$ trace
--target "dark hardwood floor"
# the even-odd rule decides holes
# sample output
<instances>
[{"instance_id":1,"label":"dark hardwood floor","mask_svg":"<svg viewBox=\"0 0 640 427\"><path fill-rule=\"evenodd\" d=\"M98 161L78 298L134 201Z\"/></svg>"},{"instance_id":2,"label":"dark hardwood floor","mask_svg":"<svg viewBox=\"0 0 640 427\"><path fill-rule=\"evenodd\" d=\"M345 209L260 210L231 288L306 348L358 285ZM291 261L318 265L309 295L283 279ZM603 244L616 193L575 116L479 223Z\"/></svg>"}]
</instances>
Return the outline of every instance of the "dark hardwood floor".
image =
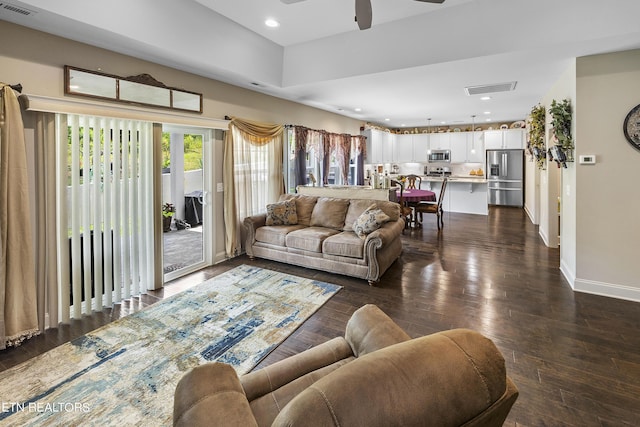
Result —
<instances>
[{"instance_id":1,"label":"dark hardwood floor","mask_svg":"<svg viewBox=\"0 0 640 427\"><path fill-rule=\"evenodd\" d=\"M546 248L523 210L510 208L492 208L489 217L446 213L444 230L437 232L434 215L425 218L425 228L405 232L403 254L375 287L369 287L365 281L263 260L251 261L245 256L235 258L171 283L161 290L52 330L23 344L17 348L0 351L0 370L6 369L71 339L238 265L246 263L341 285L345 287L257 366L259 368L344 333L344 327L351 314L363 304L376 303L412 336L416 337L446 329L463 327L477 330L491 338L505 356L508 373L519 388L520 395L505 424L512 426L640 426L640 303L625 301L573 292L559 271L559 250Z\"/></svg>"}]
</instances>

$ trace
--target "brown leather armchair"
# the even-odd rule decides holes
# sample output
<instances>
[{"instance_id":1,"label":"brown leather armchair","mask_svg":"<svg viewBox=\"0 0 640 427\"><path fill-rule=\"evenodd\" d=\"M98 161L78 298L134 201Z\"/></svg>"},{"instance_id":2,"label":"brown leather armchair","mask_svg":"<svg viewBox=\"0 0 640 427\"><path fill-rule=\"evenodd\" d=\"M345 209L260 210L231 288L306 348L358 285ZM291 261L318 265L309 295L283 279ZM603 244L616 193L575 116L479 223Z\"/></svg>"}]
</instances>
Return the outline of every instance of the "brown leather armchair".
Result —
<instances>
[{"instance_id":1,"label":"brown leather armchair","mask_svg":"<svg viewBox=\"0 0 640 427\"><path fill-rule=\"evenodd\" d=\"M375 305L366 305L355 312L347 325L345 337L337 338L239 378L231 366L219 363L206 364L193 369L182 378L176 388L174 406L174 426L396 426L501 426L518 396L517 388L506 375L504 359L493 343L479 333L464 329L446 331L419 338L412 339Z\"/></svg>"}]
</instances>

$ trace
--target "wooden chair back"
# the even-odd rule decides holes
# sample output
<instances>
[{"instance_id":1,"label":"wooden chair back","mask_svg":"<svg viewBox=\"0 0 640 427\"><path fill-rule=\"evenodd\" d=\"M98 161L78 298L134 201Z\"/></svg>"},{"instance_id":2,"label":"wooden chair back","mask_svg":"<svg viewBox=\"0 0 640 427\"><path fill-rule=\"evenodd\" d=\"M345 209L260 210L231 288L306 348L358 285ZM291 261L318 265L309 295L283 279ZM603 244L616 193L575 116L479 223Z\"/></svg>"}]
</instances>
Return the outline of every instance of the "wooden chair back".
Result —
<instances>
[{"instance_id":1,"label":"wooden chair back","mask_svg":"<svg viewBox=\"0 0 640 427\"><path fill-rule=\"evenodd\" d=\"M413 174L409 174L411 175L407 175L407 189L420 189L421 183L421 177L417 175Z\"/></svg>"}]
</instances>

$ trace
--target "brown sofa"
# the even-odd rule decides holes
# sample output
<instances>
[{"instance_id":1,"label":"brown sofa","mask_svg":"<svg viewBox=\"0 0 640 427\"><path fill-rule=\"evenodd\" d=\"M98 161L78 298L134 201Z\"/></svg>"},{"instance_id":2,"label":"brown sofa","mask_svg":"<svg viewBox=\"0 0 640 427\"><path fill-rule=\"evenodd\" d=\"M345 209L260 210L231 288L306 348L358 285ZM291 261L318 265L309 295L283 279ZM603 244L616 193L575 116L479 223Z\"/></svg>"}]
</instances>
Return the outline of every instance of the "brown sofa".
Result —
<instances>
[{"instance_id":1,"label":"brown sofa","mask_svg":"<svg viewBox=\"0 0 640 427\"><path fill-rule=\"evenodd\" d=\"M364 199L347 199L286 194L280 197L280 202L287 200L295 200L297 223L287 225L267 225L267 214L256 215L245 218L244 223L246 230L245 250L250 258L259 257L330 272L362 278L368 280L369 284L375 283L402 252L401 234L405 223L400 214L400 206L395 202ZM368 207L374 204L388 216L389 220L378 229L361 238L354 233L353 224Z\"/></svg>"},{"instance_id":2,"label":"brown sofa","mask_svg":"<svg viewBox=\"0 0 640 427\"><path fill-rule=\"evenodd\" d=\"M376 306L368 305L356 311L348 323L345 335L238 378L232 366L219 363L206 364L192 370L181 379L175 391L173 426L216 426L385 426L501 426L518 396L517 388L507 376L503 357L491 341L478 333L463 328L412 339Z\"/></svg>"}]
</instances>

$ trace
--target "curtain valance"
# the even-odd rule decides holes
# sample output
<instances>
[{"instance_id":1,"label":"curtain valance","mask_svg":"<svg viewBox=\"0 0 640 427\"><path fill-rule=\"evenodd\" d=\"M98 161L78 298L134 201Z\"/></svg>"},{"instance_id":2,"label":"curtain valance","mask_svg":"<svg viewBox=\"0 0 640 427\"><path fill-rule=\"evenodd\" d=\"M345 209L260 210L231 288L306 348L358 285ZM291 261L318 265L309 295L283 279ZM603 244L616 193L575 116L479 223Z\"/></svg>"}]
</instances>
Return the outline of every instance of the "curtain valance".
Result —
<instances>
[{"instance_id":1,"label":"curtain valance","mask_svg":"<svg viewBox=\"0 0 640 427\"><path fill-rule=\"evenodd\" d=\"M284 129L283 125L265 123L232 117L229 126L235 127L241 134L244 139L257 145L262 145L267 143L276 138L280 137L283 133Z\"/></svg>"}]
</instances>

